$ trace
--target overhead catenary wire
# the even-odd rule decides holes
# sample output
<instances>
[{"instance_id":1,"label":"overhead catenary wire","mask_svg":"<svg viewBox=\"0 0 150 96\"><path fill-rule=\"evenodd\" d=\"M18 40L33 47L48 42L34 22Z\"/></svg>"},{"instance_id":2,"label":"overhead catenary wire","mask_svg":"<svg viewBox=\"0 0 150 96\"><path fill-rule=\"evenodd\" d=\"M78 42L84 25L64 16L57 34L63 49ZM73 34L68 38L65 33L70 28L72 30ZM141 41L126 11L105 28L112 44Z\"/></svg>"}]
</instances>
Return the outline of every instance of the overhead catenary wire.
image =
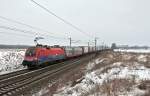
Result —
<instances>
[{"instance_id":1,"label":"overhead catenary wire","mask_svg":"<svg viewBox=\"0 0 150 96\"><path fill-rule=\"evenodd\" d=\"M33 34L37 34L35 32L26 30L20 29L14 27L4 26L0 26L1 30L2 29L10 30L20 32L27 34L28 34L28 37L30 34L30 38ZM54 39L68 40L69 39L57 37L55 36L50 36L45 34L39 33L42 35L47 36L45 37L50 37ZM80 43L84 41L80 40L72 40L74 44L75 43ZM6 34L4 32L0 32L1 33ZM25 35L23 34L19 34L23 36ZM19 35L17 33L14 34ZM8 33L7 31L6 33Z\"/></svg>"},{"instance_id":2,"label":"overhead catenary wire","mask_svg":"<svg viewBox=\"0 0 150 96\"><path fill-rule=\"evenodd\" d=\"M27 34L28 34L28 37L30 34L30 38L34 33L35 35L35 32L26 30L20 29L14 27L4 26L0 26L0 28L4 29L9 30L20 32ZM42 35L47 36L45 37L50 37L54 39L68 40L69 39L57 37L56 36L52 36L40 33ZM85 41L79 40L72 40L72 43L83 43ZM20 36L25 36L23 34L21 35L20 33ZM6 34L3 32L0 33L3 34L1 33ZM7 33L9 32L5 32ZM15 33L17 35L19 34L17 34ZM13 33L13 34L14 34L14 33Z\"/></svg>"},{"instance_id":3,"label":"overhead catenary wire","mask_svg":"<svg viewBox=\"0 0 150 96\"><path fill-rule=\"evenodd\" d=\"M9 32L3 31L1 32L0 33L0 34L4 34L9 35L7 34L12 35L16 35L14 36L18 35L16 36L28 37L33 37L33 36L25 34L21 34Z\"/></svg>"},{"instance_id":4,"label":"overhead catenary wire","mask_svg":"<svg viewBox=\"0 0 150 96\"><path fill-rule=\"evenodd\" d=\"M51 11L47 8L33 0L30 1L32 2L46 11L57 18L62 21L66 24L70 26L80 32L89 37L92 37L93 39L93 37L82 30L76 26L69 22L57 15L53 12Z\"/></svg>"},{"instance_id":5,"label":"overhead catenary wire","mask_svg":"<svg viewBox=\"0 0 150 96\"><path fill-rule=\"evenodd\" d=\"M32 35L35 34L36 36L36 33L35 32L26 30L20 29L13 27L4 26L0 26L1 29L12 30L12 31L16 31L28 34ZM40 33L40 34L45 36L54 38L55 39L64 39L66 38L55 37L57 36L52 36L45 34Z\"/></svg>"},{"instance_id":6,"label":"overhead catenary wire","mask_svg":"<svg viewBox=\"0 0 150 96\"><path fill-rule=\"evenodd\" d=\"M31 39L35 39L35 37L30 35L31 34L24 34L18 33L14 33L10 31L9 32L5 31L0 31L0 36L3 36L8 37L8 34L10 38L11 34L13 37L14 35L16 39L19 38L29 38L31 41ZM50 41L48 38L47 42L51 42L51 41L55 40L57 42L61 42L63 40L58 40L55 38L53 39L52 37ZM46 39L45 37L44 39ZM27 39L27 41L28 41L28 40ZM50 43L48 43L48 44L49 44Z\"/></svg>"},{"instance_id":7,"label":"overhead catenary wire","mask_svg":"<svg viewBox=\"0 0 150 96\"><path fill-rule=\"evenodd\" d=\"M21 33L33 34L34 33L35 35L35 32L25 30L16 28L14 27L2 26L0 26L0 28L5 29L16 31L23 32Z\"/></svg>"},{"instance_id":8,"label":"overhead catenary wire","mask_svg":"<svg viewBox=\"0 0 150 96\"><path fill-rule=\"evenodd\" d=\"M0 28L9 30L16 31L28 34L32 35L37 33L34 33L36 32L26 30L20 29L14 27L4 26L0 26ZM46 36L47 37L51 37L55 39L60 39L69 40L66 38L58 37L45 34L39 33L42 35ZM72 40L74 44L75 43L80 43L84 41L80 40Z\"/></svg>"},{"instance_id":9,"label":"overhead catenary wire","mask_svg":"<svg viewBox=\"0 0 150 96\"><path fill-rule=\"evenodd\" d=\"M28 27L32 29L38 30L44 32L48 34L55 34L53 33L48 31L34 26L32 26L28 24L26 24L22 22L18 21L8 18L1 16L0 17L1 19L11 22L22 25Z\"/></svg>"}]
</instances>

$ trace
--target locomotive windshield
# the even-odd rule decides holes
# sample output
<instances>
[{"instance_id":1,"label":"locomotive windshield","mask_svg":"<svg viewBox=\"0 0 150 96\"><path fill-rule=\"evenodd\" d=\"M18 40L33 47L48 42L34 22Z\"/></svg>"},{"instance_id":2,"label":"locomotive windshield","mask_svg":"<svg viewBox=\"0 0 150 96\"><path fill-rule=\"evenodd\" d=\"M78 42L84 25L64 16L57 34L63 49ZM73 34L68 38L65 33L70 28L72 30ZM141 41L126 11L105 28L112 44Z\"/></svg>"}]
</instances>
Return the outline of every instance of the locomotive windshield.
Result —
<instances>
[{"instance_id":1,"label":"locomotive windshield","mask_svg":"<svg viewBox=\"0 0 150 96\"><path fill-rule=\"evenodd\" d=\"M36 48L31 48L27 49L25 56L26 55L27 56L35 56L35 52L36 54L35 49Z\"/></svg>"}]
</instances>

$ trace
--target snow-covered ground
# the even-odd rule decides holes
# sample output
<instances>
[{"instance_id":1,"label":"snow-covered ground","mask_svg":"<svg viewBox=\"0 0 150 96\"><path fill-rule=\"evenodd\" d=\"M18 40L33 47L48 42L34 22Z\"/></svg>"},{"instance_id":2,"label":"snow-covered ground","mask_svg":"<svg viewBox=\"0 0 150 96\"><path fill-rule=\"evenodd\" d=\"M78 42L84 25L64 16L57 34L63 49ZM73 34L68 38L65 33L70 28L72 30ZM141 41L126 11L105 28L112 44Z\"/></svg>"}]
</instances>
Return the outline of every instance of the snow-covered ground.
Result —
<instances>
[{"instance_id":1,"label":"snow-covered ground","mask_svg":"<svg viewBox=\"0 0 150 96\"><path fill-rule=\"evenodd\" d=\"M143 66L138 66L135 68L131 68L131 69L127 67L117 67L117 66L121 65L119 63L115 63L112 65L118 68L113 68L109 70L108 71L108 72L100 74L103 69L99 70L96 70L92 72L86 74L84 78L81 83L78 84L73 87L70 87L68 86L62 89L64 90L60 89L62 92L54 95L57 96L81 96L82 94L86 94L94 96L108 96L108 93L105 93L97 91L95 94L89 92L91 92L99 86L103 86L104 82L108 83L107 81L111 82L111 81L119 79L119 80L123 79L132 80L134 77L135 79L135 81L133 82L139 83L141 79L142 80L150 80L150 69L146 68ZM144 92L144 91L137 89L136 86L133 86L130 91L125 90L121 92L117 92L112 94L112 96L116 96L113 94L117 94L117 96L126 96L128 95L133 96L137 96L139 94L143 94ZM105 91L107 91L112 90L110 86L110 89ZM138 92L135 92L136 91Z\"/></svg>"},{"instance_id":2,"label":"snow-covered ground","mask_svg":"<svg viewBox=\"0 0 150 96\"><path fill-rule=\"evenodd\" d=\"M23 60L25 52L25 49L0 49L0 74L3 74L15 71L24 69L24 68L21 64Z\"/></svg>"},{"instance_id":3,"label":"snow-covered ground","mask_svg":"<svg viewBox=\"0 0 150 96\"><path fill-rule=\"evenodd\" d=\"M115 49L114 51L124 52L128 52L139 53L150 53L150 49Z\"/></svg>"},{"instance_id":4,"label":"snow-covered ground","mask_svg":"<svg viewBox=\"0 0 150 96\"><path fill-rule=\"evenodd\" d=\"M86 72L84 77L83 75L84 80L83 78L82 81L74 86L68 86L68 85L58 89L54 96L150 96L148 95L144 95L150 90L144 89L146 90L142 90L138 87L142 82L149 81L150 79L150 67L147 67L149 63L149 59L150 59L149 55L143 54L136 54L122 53L117 54L119 55L109 54L107 58L101 58L101 57L97 59L94 62L90 62L86 67ZM102 66L104 67L95 68L97 69L92 70L94 67L95 65L95 67L98 65ZM105 64L107 65L103 65L105 66L102 65ZM118 59L119 56L119 61Z\"/></svg>"},{"instance_id":5,"label":"snow-covered ground","mask_svg":"<svg viewBox=\"0 0 150 96\"><path fill-rule=\"evenodd\" d=\"M38 90L39 91L35 91L36 89L31 92L32 96L150 96L150 55L148 51L148 50L144 51L134 51L130 52L114 51L115 52L110 51L101 53L99 56L87 63L83 64L78 67L71 70L72 71L67 71L67 73L62 73L61 76L56 77L54 80L55 81L51 80L47 84L42 83L41 87L44 84L44 86L36 90Z\"/></svg>"}]
</instances>

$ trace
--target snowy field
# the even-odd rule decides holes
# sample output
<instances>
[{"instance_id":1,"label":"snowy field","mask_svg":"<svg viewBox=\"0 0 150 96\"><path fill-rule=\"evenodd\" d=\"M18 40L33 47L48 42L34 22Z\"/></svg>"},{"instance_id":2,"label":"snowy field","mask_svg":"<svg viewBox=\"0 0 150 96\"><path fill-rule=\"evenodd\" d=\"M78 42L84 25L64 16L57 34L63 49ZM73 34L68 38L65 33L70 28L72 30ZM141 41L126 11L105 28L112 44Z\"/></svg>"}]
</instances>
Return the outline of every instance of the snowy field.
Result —
<instances>
[{"instance_id":1,"label":"snowy field","mask_svg":"<svg viewBox=\"0 0 150 96\"><path fill-rule=\"evenodd\" d=\"M24 69L24 68L21 64L23 60L25 52L25 49L0 49L0 74L3 74L15 71Z\"/></svg>"},{"instance_id":2,"label":"snowy field","mask_svg":"<svg viewBox=\"0 0 150 96\"><path fill-rule=\"evenodd\" d=\"M140 53L150 53L150 49L116 49L114 51L118 52L116 51L121 52L127 52Z\"/></svg>"},{"instance_id":3,"label":"snowy field","mask_svg":"<svg viewBox=\"0 0 150 96\"><path fill-rule=\"evenodd\" d=\"M62 76L59 80L58 78L58 84L56 90L52 95L55 96L150 96L150 55L148 54L138 53L111 52L107 52L109 53L102 54L95 59L91 61L83 68L82 69L84 70L79 69L78 71L83 71L84 73L80 79L75 79L76 83L75 84L70 80L68 79L73 78L71 74L65 83L64 77L63 79ZM50 84L46 87L42 89L37 93L32 96L50 96L48 95L52 92L50 87L54 84ZM73 74L77 75L77 72ZM54 88L53 86L52 89Z\"/></svg>"},{"instance_id":4,"label":"snowy field","mask_svg":"<svg viewBox=\"0 0 150 96\"><path fill-rule=\"evenodd\" d=\"M58 90L58 93L53 96L81 96L84 94L87 96L144 96L147 90L141 90L136 86L140 85L141 81L148 80L150 80L150 68L145 67L144 65L139 62L143 62L143 63L147 61L146 55L139 55L136 59L137 59L137 63L136 61L126 62L115 62L102 68L91 71L85 74L84 79L78 84L72 87L68 86L64 87L63 88ZM89 63L87 66L87 70L92 69L93 66L97 64L105 64L102 62L107 62L107 58L105 59L99 59L95 60L95 63ZM132 58L131 54L130 56L129 54L128 57Z\"/></svg>"}]
</instances>

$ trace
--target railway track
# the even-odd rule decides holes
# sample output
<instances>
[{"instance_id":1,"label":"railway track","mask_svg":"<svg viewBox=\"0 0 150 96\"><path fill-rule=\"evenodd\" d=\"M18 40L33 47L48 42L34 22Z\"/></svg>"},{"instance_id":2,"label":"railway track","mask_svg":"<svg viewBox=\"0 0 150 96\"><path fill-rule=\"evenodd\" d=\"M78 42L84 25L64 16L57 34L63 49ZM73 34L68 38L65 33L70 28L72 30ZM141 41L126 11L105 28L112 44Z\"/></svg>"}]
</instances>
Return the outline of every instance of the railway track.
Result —
<instances>
[{"instance_id":1,"label":"railway track","mask_svg":"<svg viewBox=\"0 0 150 96\"><path fill-rule=\"evenodd\" d=\"M71 60L66 61L58 64L46 67L41 69L30 71L28 71L24 73L20 72L20 75L19 73L15 75L14 75L15 73L11 75L12 76L8 78L8 75L3 77L3 79L0 79L0 96L14 96L18 95L18 93L24 90L30 86L31 85L37 83L35 82L40 82L41 80L51 76L53 76L64 71L72 68L83 61L88 60L90 59L92 55L90 56L89 56L78 58Z\"/></svg>"},{"instance_id":2,"label":"railway track","mask_svg":"<svg viewBox=\"0 0 150 96\"><path fill-rule=\"evenodd\" d=\"M22 70L21 70L9 73L1 75L0 76L0 80L11 77L21 74L25 73L29 71L28 69L24 69Z\"/></svg>"}]
</instances>

